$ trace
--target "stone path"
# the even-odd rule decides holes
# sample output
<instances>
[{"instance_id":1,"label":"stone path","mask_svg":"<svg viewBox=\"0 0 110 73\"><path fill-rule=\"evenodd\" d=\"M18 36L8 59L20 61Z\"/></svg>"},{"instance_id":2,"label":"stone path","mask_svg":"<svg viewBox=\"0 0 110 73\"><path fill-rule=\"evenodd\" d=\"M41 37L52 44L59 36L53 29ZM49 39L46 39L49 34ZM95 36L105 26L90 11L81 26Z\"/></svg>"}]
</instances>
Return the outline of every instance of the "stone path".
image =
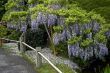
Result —
<instances>
[{"instance_id":1,"label":"stone path","mask_svg":"<svg viewBox=\"0 0 110 73\"><path fill-rule=\"evenodd\" d=\"M0 73L36 73L31 64L30 64L22 58L21 57L16 55L6 54L3 49L0 49Z\"/></svg>"}]
</instances>

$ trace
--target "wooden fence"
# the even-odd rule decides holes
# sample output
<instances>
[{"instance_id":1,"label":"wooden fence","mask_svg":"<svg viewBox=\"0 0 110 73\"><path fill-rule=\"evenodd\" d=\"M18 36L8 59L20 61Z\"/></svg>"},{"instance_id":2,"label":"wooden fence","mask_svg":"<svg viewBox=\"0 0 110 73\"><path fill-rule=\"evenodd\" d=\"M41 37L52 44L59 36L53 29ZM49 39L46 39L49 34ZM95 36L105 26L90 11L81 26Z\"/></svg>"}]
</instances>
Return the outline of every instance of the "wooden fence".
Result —
<instances>
[{"instance_id":1,"label":"wooden fence","mask_svg":"<svg viewBox=\"0 0 110 73\"><path fill-rule=\"evenodd\" d=\"M42 58L44 58L55 70L59 73L64 73L62 72L49 60L39 51L41 51L41 47L37 47L36 49L30 46L24 42L25 40L24 41L25 38L23 34L22 34L19 41L12 40L3 38L0 38L1 44L2 46L3 40L8 41L19 43L19 50L23 53L24 53L26 49L24 48L27 47L35 51L36 53L37 58L36 59L36 67L38 68L42 66Z\"/></svg>"},{"instance_id":2,"label":"wooden fence","mask_svg":"<svg viewBox=\"0 0 110 73\"><path fill-rule=\"evenodd\" d=\"M7 39L5 38L0 38L0 46L4 45L3 44L3 43L8 42L14 42L19 43L19 41Z\"/></svg>"}]
</instances>

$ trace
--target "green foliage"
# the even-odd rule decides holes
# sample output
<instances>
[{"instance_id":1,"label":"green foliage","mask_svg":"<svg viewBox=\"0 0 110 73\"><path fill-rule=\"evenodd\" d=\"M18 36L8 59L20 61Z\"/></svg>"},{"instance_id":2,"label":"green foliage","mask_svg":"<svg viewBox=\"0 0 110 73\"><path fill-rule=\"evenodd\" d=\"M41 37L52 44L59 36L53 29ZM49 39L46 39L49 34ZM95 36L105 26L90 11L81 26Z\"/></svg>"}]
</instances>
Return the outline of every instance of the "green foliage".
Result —
<instances>
[{"instance_id":1,"label":"green foliage","mask_svg":"<svg viewBox=\"0 0 110 73\"><path fill-rule=\"evenodd\" d=\"M84 34L88 34L91 33L91 29L86 29L85 31L84 29Z\"/></svg>"},{"instance_id":2,"label":"green foliage","mask_svg":"<svg viewBox=\"0 0 110 73\"><path fill-rule=\"evenodd\" d=\"M42 4L39 4L34 7L29 9L30 12L32 13L31 16L32 19L35 19L39 11L40 12L45 12L49 9Z\"/></svg>"},{"instance_id":3,"label":"green foliage","mask_svg":"<svg viewBox=\"0 0 110 73\"><path fill-rule=\"evenodd\" d=\"M110 66L108 64L104 69L105 70L101 73L110 73Z\"/></svg>"},{"instance_id":4,"label":"green foliage","mask_svg":"<svg viewBox=\"0 0 110 73\"><path fill-rule=\"evenodd\" d=\"M110 30L110 24L105 24L101 26L101 30L100 30L99 34L104 34L108 31Z\"/></svg>"},{"instance_id":5,"label":"green foliage","mask_svg":"<svg viewBox=\"0 0 110 73\"><path fill-rule=\"evenodd\" d=\"M46 63L47 64L43 64L42 67L37 70L39 73L57 73L57 71L50 66L50 65ZM66 65L62 64L56 64L57 67L64 73L75 73L71 68Z\"/></svg>"},{"instance_id":6,"label":"green foliage","mask_svg":"<svg viewBox=\"0 0 110 73\"><path fill-rule=\"evenodd\" d=\"M24 17L24 15L26 19L26 15L29 13L25 11L27 9L26 5L22 5L20 4L24 2L24 0L8 0L8 1L5 5L6 12L3 17L2 20L7 21L18 21L21 17L22 19L21 18L21 21ZM23 10L24 10L24 11L23 12ZM22 17L23 17L23 18L22 18Z\"/></svg>"},{"instance_id":7,"label":"green foliage","mask_svg":"<svg viewBox=\"0 0 110 73\"><path fill-rule=\"evenodd\" d=\"M53 28L55 32L59 32L63 30L63 27L61 26L53 26Z\"/></svg>"},{"instance_id":8,"label":"green foliage","mask_svg":"<svg viewBox=\"0 0 110 73\"><path fill-rule=\"evenodd\" d=\"M110 0L83 0L85 1L79 0L75 0L79 5L81 7L84 9L86 9L88 11L94 11L99 14L101 14L102 17L103 15L105 19L106 17L107 22L110 22Z\"/></svg>"},{"instance_id":9,"label":"green foliage","mask_svg":"<svg viewBox=\"0 0 110 73\"><path fill-rule=\"evenodd\" d=\"M7 32L7 28L3 26L0 26L0 36L1 38L5 36L6 36Z\"/></svg>"},{"instance_id":10,"label":"green foliage","mask_svg":"<svg viewBox=\"0 0 110 73\"><path fill-rule=\"evenodd\" d=\"M63 16L67 16L68 12L68 10L65 10L63 7L61 10L60 8L57 12L58 15Z\"/></svg>"},{"instance_id":11,"label":"green foliage","mask_svg":"<svg viewBox=\"0 0 110 73\"><path fill-rule=\"evenodd\" d=\"M110 29L110 24L104 24L102 27L102 29Z\"/></svg>"},{"instance_id":12,"label":"green foliage","mask_svg":"<svg viewBox=\"0 0 110 73\"><path fill-rule=\"evenodd\" d=\"M11 30L9 31L7 31L11 33L7 35L7 38L14 40L19 40L19 38L21 34L21 32L14 30L15 31Z\"/></svg>"},{"instance_id":13,"label":"green foliage","mask_svg":"<svg viewBox=\"0 0 110 73\"><path fill-rule=\"evenodd\" d=\"M91 0L84 0L82 3L82 0L74 0L78 2L81 7L88 10L89 12L91 10L99 7L110 6L110 0L93 0L95 1Z\"/></svg>"},{"instance_id":14,"label":"green foliage","mask_svg":"<svg viewBox=\"0 0 110 73\"><path fill-rule=\"evenodd\" d=\"M77 37L78 36L74 37L68 40L68 44L72 45L77 43L81 40L81 36Z\"/></svg>"},{"instance_id":15,"label":"green foliage","mask_svg":"<svg viewBox=\"0 0 110 73\"><path fill-rule=\"evenodd\" d=\"M68 1L66 0L38 0L39 3L43 3L47 5L55 4L59 4L63 5Z\"/></svg>"},{"instance_id":16,"label":"green foliage","mask_svg":"<svg viewBox=\"0 0 110 73\"><path fill-rule=\"evenodd\" d=\"M89 46L93 44L93 40L91 39L86 39L85 41L84 39L82 43L81 41L81 47L85 47L84 48Z\"/></svg>"},{"instance_id":17,"label":"green foliage","mask_svg":"<svg viewBox=\"0 0 110 73\"><path fill-rule=\"evenodd\" d=\"M68 17L66 20L66 24L68 24L66 25L73 24L77 21L77 18L75 17L70 17L72 16Z\"/></svg>"},{"instance_id":18,"label":"green foliage","mask_svg":"<svg viewBox=\"0 0 110 73\"><path fill-rule=\"evenodd\" d=\"M46 12L47 11L47 7L46 7L42 4L37 4L39 5L34 6L36 7L30 8L30 11L34 13L39 11L40 12Z\"/></svg>"},{"instance_id":19,"label":"green foliage","mask_svg":"<svg viewBox=\"0 0 110 73\"><path fill-rule=\"evenodd\" d=\"M88 61L83 60L80 58L76 57L72 57L72 59L76 64L77 62L78 66L81 66L79 67L83 68L87 66L89 66L90 62ZM79 73L82 72L78 70L77 72Z\"/></svg>"},{"instance_id":20,"label":"green foliage","mask_svg":"<svg viewBox=\"0 0 110 73\"><path fill-rule=\"evenodd\" d=\"M46 5L42 3L43 4L38 4L34 7L29 9L30 10L32 14L32 18L35 18L37 16L38 12L49 13L54 14L65 17L67 19L65 20L67 25L70 24L75 24L73 23L78 22L82 24L87 23L88 23L93 20L97 20L98 22L102 24L103 23L105 23L105 19L98 14L97 14L94 12L93 11L88 13L88 12L82 9L80 8L82 7L78 7L77 4L73 3L72 4L68 4L68 1L65 6L65 8L61 7L63 8L57 10L53 10L53 9L48 7L48 5ZM43 0L39 0L41 1Z\"/></svg>"},{"instance_id":21,"label":"green foliage","mask_svg":"<svg viewBox=\"0 0 110 73\"><path fill-rule=\"evenodd\" d=\"M99 15L101 14L93 14L91 17L92 20L95 20L99 22L100 23L105 23L105 19L104 18Z\"/></svg>"},{"instance_id":22,"label":"green foliage","mask_svg":"<svg viewBox=\"0 0 110 73\"><path fill-rule=\"evenodd\" d=\"M8 21L10 16L9 13L10 12L7 12L3 15L2 20L3 21Z\"/></svg>"},{"instance_id":23,"label":"green foliage","mask_svg":"<svg viewBox=\"0 0 110 73\"><path fill-rule=\"evenodd\" d=\"M10 0L6 3L5 8L6 10L10 9L16 6L16 2L12 0Z\"/></svg>"},{"instance_id":24,"label":"green foliage","mask_svg":"<svg viewBox=\"0 0 110 73\"><path fill-rule=\"evenodd\" d=\"M24 0L8 0L8 1L5 5L5 9L8 10L12 9L13 8L18 8L19 7L19 3L23 1Z\"/></svg>"},{"instance_id":25,"label":"green foliage","mask_svg":"<svg viewBox=\"0 0 110 73\"><path fill-rule=\"evenodd\" d=\"M23 11L16 11L18 12L15 11L11 12L6 12L6 15L5 13L2 19L3 20L7 21L14 20L19 20L17 19L25 20L28 13L29 12Z\"/></svg>"},{"instance_id":26,"label":"green foliage","mask_svg":"<svg viewBox=\"0 0 110 73\"><path fill-rule=\"evenodd\" d=\"M98 33L97 33L94 38L96 40L101 43L103 43L107 42L106 36L102 35L104 34Z\"/></svg>"},{"instance_id":27,"label":"green foliage","mask_svg":"<svg viewBox=\"0 0 110 73\"><path fill-rule=\"evenodd\" d=\"M106 22L110 22L110 6L103 6L105 7L101 7L93 9L93 11L95 11L100 14L102 15L100 16L102 16L108 21Z\"/></svg>"},{"instance_id":28,"label":"green foliage","mask_svg":"<svg viewBox=\"0 0 110 73\"><path fill-rule=\"evenodd\" d=\"M101 30L100 30L99 34L104 34L108 31L110 30L106 28Z\"/></svg>"},{"instance_id":29,"label":"green foliage","mask_svg":"<svg viewBox=\"0 0 110 73\"><path fill-rule=\"evenodd\" d=\"M31 4L35 3L36 0L28 0L28 4Z\"/></svg>"},{"instance_id":30,"label":"green foliage","mask_svg":"<svg viewBox=\"0 0 110 73\"><path fill-rule=\"evenodd\" d=\"M29 13L25 11L20 11L18 12L11 12L10 15L11 17L9 18L18 18L24 16L25 16Z\"/></svg>"},{"instance_id":31,"label":"green foliage","mask_svg":"<svg viewBox=\"0 0 110 73\"><path fill-rule=\"evenodd\" d=\"M63 41L64 42L61 42L57 45L55 47L57 55L58 55L68 58L68 54L67 47L67 43Z\"/></svg>"},{"instance_id":32,"label":"green foliage","mask_svg":"<svg viewBox=\"0 0 110 73\"><path fill-rule=\"evenodd\" d=\"M1 20L3 15L5 12L5 6L4 6L7 1L8 0L0 0L0 20Z\"/></svg>"}]
</instances>

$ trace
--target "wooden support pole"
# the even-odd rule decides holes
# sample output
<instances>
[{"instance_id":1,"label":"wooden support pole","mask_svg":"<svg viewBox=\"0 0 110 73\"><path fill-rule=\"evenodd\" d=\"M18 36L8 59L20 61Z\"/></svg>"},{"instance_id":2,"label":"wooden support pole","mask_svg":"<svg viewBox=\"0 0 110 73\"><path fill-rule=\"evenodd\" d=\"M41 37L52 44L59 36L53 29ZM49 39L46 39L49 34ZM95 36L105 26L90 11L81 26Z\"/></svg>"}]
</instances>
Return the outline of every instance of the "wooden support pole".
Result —
<instances>
[{"instance_id":1,"label":"wooden support pole","mask_svg":"<svg viewBox=\"0 0 110 73\"><path fill-rule=\"evenodd\" d=\"M42 57L38 52L42 51L41 50L41 47L36 47L36 57L37 55L36 63L36 67L39 68L41 67L42 63Z\"/></svg>"}]
</instances>

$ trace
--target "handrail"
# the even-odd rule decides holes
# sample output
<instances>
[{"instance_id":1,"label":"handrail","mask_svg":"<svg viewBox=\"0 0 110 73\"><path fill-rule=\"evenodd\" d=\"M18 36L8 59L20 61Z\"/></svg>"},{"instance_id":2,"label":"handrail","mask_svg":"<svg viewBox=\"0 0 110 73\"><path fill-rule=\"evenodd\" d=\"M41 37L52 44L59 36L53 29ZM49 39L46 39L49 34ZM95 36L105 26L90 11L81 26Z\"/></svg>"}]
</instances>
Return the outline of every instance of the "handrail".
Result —
<instances>
[{"instance_id":1,"label":"handrail","mask_svg":"<svg viewBox=\"0 0 110 73\"><path fill-rule=\"evenodd\" d=\"M21 41L12 40L4 38L0 38L0 39L13 42L19 43Z\"/></svg>"},{"instance_id":2,"label":"handrail","mask_svg":"<svg viewBox=\"0 0 110 73\"><path fill-rule=\"evenodd\" d=\"M24 42L13 40L8 39L4 38L0 38L1 39L10 41L18 43L20 42L24 45L33 50L36 52L46 60L58 73L62 73L52 62L45 57L42 53L38 51L34 48L30 46Z\"/></svg>"},{"instance_id":3,"label":"handrail","mask_svg":"<svg viewBox=\"0 0 110 73\"><path fill-rule=\"evenodd\" d=\"M62 73L53 63L49 60L40 52L37 53L39 54L51 65L58 73ZM24 45L33 50L37 52L36 49L35 49L27 44L23 42L22 42Z\"/></svg>"},{"instance_id":4,"label":"handrail","mask_svg":"<svg viewBox=\"0 0 110 73\"><path fill-rule=\"evenodd\" d=\"M35 49L27 44L23 42L21 43L23 44L29 48L37 52L36 49Z\"/></svg>"}]
</instances>

